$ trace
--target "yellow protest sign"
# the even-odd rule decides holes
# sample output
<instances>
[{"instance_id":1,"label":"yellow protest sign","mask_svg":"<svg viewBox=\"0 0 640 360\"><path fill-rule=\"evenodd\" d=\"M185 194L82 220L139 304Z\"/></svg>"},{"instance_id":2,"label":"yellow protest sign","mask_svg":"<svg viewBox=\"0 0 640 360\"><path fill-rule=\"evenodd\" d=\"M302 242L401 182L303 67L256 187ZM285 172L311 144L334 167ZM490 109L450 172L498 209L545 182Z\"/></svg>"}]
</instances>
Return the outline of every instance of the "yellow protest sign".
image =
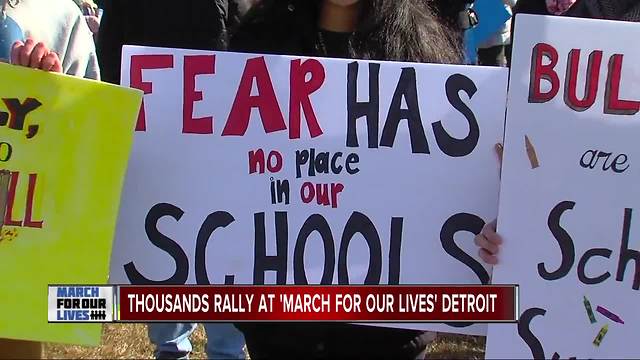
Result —
<instances>
[{"instance_id":1,"label":"yellow protest sign","mask_svg":"<svg viewBox=\"0 0 640 360\"><path fill-rule=\"evenodd\" d=\"M47 323L47 284L104 284L108 281L109 261L123 182L133 138L133 131L142 96L137 90L4 64L0 64L0 170L11 170L4 221L0 235L0 338L6 338L95 345L99 343L101 327L97 324L69 324Z\"/></svg>"}]
</instances>

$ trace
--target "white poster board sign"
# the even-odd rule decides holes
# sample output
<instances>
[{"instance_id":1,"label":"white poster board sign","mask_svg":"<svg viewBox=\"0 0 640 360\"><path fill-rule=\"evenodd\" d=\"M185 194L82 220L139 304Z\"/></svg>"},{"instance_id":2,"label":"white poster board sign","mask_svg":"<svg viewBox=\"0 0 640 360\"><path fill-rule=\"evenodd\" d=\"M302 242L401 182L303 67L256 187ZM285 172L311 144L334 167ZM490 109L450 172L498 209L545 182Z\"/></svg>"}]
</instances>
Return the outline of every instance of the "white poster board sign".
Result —
<instances>
[{"instance_id":1,"label":"white poster board sign","mask_svg":"<svg viewBox=\"0 0 640 360\"><path fill-rule=\"evenodd\" d=\"M640 326L640 312L637 307L640 282L640 225L634 215L640 205L640 52L633 40L640 36L640 24L550 17L518 16L510 82L498 229L504 241L493 275L493 284L515 283L520 285L520 320L518 325L504 324L489 326L487 358L638 358L640 352L635 344Z\"/></svg>"},{"instance_id":2,"label":"white poster board sign","mask_svg":"<svg viewBox=\"0 0 640 360\"><path fill-rule=\"evenodd\" d=\"M488 271L477 256L472 234L497 215L497 195L499 187L499 165L493 149L502 138L507 75L506 69L319 59L135 47L124 48L122 85L145 89L144 118L140 118L128 170L111 267L112 283L219 284L476 284L489 281ZM485 334L486 326L475 325L459 329L441 324L410 324L401 326Z\"/></svg>"}]
</instances>

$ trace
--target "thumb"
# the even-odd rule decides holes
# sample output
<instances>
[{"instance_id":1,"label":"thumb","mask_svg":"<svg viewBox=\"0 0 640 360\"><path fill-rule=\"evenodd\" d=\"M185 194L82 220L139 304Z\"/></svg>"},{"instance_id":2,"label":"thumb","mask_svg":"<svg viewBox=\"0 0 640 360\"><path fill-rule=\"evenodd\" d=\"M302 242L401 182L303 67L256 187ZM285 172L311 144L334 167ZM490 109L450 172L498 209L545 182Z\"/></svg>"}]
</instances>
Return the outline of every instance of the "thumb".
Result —
<instances>
[{"instance_id":1,"label":"thumb","mask_svg":"<svg viewBox=\"0 0 640 360\"><path fill-rule=\"evenodd\" d=\"M500 165L500 175L501 175L503 160L503 151L504 149L502 144L501 143L497 143L495 146L495 151L498 157L498 158Z\"/></svg>"},{"instance_id":2,"label":"thumb","mask_svg":"<svg viewBox=\"0 0 640 360\"><path fill-rule=\"evenodd\" d=\"M503 151L504 149L502 144L501 143L497 143L495 146L495 150L501 165L502 165L503 155Z\"/></svg>"}]
</instances>

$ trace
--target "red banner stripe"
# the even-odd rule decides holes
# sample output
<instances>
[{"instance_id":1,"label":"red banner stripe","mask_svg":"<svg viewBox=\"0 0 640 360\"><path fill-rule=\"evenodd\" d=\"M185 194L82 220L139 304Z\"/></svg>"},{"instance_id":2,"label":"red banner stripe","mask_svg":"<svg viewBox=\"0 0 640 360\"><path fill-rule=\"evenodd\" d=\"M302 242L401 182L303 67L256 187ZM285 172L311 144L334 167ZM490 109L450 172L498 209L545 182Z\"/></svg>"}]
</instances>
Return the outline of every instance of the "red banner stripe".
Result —
<instances>
[{"instance_id":1,"label":"red banner stripe","mask_svg":"<svg viewBox=\"0 0 640 360\"><path fill-rule=\"evenodd\" d=\"M230 322L243 321L332 321L355 322L515 322L517 314L517 286L459 286L453 285L431 286L402 286L124 286L119 288L119 321L177 321L181 322L212 321Z\"/></svg>"}]
</instances>

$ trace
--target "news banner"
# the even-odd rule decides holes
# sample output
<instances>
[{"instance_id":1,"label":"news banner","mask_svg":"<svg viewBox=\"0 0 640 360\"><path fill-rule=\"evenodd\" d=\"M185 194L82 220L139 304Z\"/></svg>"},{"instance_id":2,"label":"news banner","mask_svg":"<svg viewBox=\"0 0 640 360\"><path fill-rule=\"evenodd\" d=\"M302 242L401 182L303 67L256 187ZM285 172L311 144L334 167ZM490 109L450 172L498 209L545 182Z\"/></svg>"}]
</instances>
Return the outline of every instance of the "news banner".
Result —
<instances>
[{"instance_id":1,"label":"news banner","mask_svg":"<svg viewBox=\"0 0 640 360\"><path fill-rule=\"evenodd\" d=\"M426 286L297 286L293 285L277 286L200 286L196 285L172 286L123 286L51 285L48 289L48 322L57 322L199 322L321 321L360 322L469 322L484 323L515 322L518 314L518 286L470 286L448 285Z\"/></svg>"}]
</instances>

